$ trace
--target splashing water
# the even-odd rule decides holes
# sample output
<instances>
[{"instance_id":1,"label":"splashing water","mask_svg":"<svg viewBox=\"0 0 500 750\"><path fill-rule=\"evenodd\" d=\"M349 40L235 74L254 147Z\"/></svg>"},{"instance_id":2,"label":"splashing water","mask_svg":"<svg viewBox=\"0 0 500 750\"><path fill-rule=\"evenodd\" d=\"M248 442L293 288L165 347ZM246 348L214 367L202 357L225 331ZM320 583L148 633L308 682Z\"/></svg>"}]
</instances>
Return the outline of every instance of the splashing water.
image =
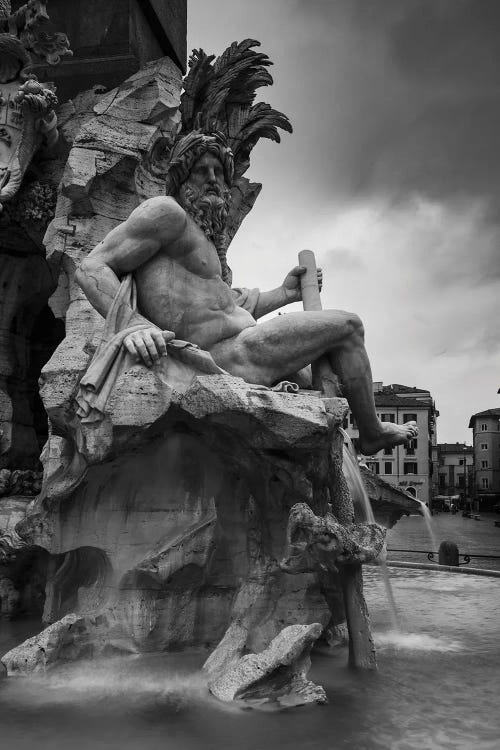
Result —
<instances>
[{"instance_id":1,"label":"splashing water","mask_svg":"<svg viewBox=\"0 0 500 750\"><path fill-rule=\"evenodd\" d=\"M423 633L414 633L386 632L375 635L375 641L378 649L385 648L390 648L412 652L438 652L442 653L453 652L460 652L464 650L464 646L459 641L445 638Z\"/></svg>"},{"instance_id":2,"label":"splashing water","mask_svg":"<svg viewBox=\"0 0 500 750\"><path fill-rule=\"evenodd\" d=\"M355 449L349 436L343 428L339 428L344 439L343 452L343 468L344 476L348 485L357 518L361 516L363 521L367 523L375 523L375 519L369 498L363 482ZM393 630L399 633L401 629L396 603L385 558L385 544L384 549L376 562L381 573L386 593Z\"/></svg>"},{"instance_id":3,"label":"splashing water","mask_svg":"<svg viewBox=\"0 0 500 750\"><path fill-rule=\"evenodd\" d=\"M183 660L171 654L155 654L154 658L150 655L110 657L102 660L63 663L46 673L33 675L27 681L23 678L10 678L9 691L11 701L19 692L28 696L33 706L76 704L80 705L84 703L100 705L104 702L108 705L112 702L132 708L137 705L146 705L151 702L177 711L182 710L195 703L201 704L214 702L208 691L206 675L185 656Z\"/></svg>"},{"instance_id":4,"label":"splashing water","mask_svg":"<svg viewBox=\"0 0 500 750\"><path fill-rule=\"evenodd\" d=\"M375 523L374 515L361 475L356 452L352 442L348 434L343 428L339 428L344 439L343 452L343 472L349 489L355 512L357 518L368 523Z\"/></svg>"}]
</instances>

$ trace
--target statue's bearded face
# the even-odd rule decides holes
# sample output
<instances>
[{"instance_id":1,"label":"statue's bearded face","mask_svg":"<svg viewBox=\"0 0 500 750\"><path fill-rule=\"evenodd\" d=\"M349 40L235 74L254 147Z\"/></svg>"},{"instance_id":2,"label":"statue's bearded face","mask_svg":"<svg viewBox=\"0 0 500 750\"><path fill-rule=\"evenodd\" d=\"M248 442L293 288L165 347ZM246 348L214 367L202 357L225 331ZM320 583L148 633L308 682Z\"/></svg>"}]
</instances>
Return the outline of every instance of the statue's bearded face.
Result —
<instances>
[{"instance_id":1,"label":"statue's bearded face","mask_svg":"<svg viewBox=\"0 0 500 750\"><path fill-rule=\"evenodd\" d=\"M180 186L178 198L180 204L192 217L208 237L214 241L224 231L229 205L230 191L225 181L223 166L217 156L207 151L194 164L187 180Z\"/></svg>"}]
</instances>

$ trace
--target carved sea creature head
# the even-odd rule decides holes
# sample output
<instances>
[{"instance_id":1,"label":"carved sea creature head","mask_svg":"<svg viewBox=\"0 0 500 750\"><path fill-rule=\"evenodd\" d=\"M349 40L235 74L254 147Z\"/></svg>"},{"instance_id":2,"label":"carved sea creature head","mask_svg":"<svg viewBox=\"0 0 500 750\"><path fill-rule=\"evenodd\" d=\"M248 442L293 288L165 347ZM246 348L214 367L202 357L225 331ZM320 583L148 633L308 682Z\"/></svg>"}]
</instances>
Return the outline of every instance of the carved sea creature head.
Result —
<instances>
[{"instance_id":1,"label":"carved sea creature head","mask_svg":"<svg viewBox=\"0 0 500 750\"><path fill-rule=\"evenodd\" d=\"M308 505L304 503L300 503L293 506L290 512L287 530L287 547L285 556L279 567L287 572L292 573L311 572L323 568L336 570L335 563L337 558L343 551L342 539L339 533L340 527L333 520L332 516L322 517L316 516Z\"/></svg>"},{"instance_id":2,"label":"carved sea creature head","mask_svg":"<svg viewBox=\"0 0 500 750\"><path fill-rule=\"evenodd\" d=\"M0 34L0 83L6 83L14 80L18 78L23 68L27 66L30 62L30 57L23 44L16 36L9 34Z\"/></svg>"},{"instance_id":3,"label":"carved sea creature head","mask_svg":"<svg viewBox=\"0 0 500 750\"><path fill-rule=\"evenodd\" d=\"M284 558L279 567L289 573L311 572L318 570L336 571L338 565L361 564L375 561L383 550L386 533L385 529L374 523L342 526L331 513L317 517L306 503L300 503L293 506L290 512L287 530L287 547Z\"/></svg>"}]
</instances>

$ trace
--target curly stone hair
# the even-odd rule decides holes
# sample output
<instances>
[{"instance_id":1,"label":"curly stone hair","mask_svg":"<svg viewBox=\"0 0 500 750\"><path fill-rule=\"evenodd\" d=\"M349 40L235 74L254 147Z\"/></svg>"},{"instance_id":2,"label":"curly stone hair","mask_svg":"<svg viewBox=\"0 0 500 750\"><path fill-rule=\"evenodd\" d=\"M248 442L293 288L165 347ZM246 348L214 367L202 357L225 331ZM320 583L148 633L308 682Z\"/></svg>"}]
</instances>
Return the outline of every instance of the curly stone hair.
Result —
<instances>
[{"instance_id":1,"label":"curly stone hair","mask_svg":"<svg viewBox=\"0 0 500 750\"><path fill-rule=\"evenodd\" d=\"M166 195L177 195L180 187L188 178L191 170L197 160L207 152L215 155L220 161L223 168L225 181L228 187L232 185L234 170L234 164L233 155L223 135L219 133L207 134L201 131L192 131L177 140L172 149L166 176Z\"/></svg>"}]
</instances>

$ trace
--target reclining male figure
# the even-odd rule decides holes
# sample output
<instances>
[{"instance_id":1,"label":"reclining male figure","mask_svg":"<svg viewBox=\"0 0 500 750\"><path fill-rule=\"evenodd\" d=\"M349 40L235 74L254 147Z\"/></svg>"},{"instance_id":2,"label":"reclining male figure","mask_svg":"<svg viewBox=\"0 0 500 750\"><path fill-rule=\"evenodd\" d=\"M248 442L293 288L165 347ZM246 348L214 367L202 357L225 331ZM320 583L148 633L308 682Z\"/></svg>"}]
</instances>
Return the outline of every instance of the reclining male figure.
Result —
<instances>
[{"instance_id":1,"label":"reclining male figure","mask_svg":"<svg viewBox=\"0 0 500 750\"><path fill-rule=\"evenodd\" d=\"M174 338L188 341L209 352L216 364L228 372L249 382L269 386L325 355L338 378L360 430L360 449L367 455L406 442L417 435L416 422L401 425L379 422L374 403L371 368L364 345L363 326L357 314L336 310L292 312L257 324L255 320L301 298L300 277L305 270L299 266L291 270L280 287L259 294L251 313L236 303L238 296L227 284L228 272L224 249L224 233L233 168L231 151L215 136L192 133L174 149L167 178L168 195L148 199L135 209L127 220L112 230L83 261L76 277L93 306L105 317L120 285L120 276L132 272L135 278L139 312L137 322L150 322L148 326L127 336L123 342L127 350L149 367L166 354L166 343Z\"/></svg>"}]
</instances>

